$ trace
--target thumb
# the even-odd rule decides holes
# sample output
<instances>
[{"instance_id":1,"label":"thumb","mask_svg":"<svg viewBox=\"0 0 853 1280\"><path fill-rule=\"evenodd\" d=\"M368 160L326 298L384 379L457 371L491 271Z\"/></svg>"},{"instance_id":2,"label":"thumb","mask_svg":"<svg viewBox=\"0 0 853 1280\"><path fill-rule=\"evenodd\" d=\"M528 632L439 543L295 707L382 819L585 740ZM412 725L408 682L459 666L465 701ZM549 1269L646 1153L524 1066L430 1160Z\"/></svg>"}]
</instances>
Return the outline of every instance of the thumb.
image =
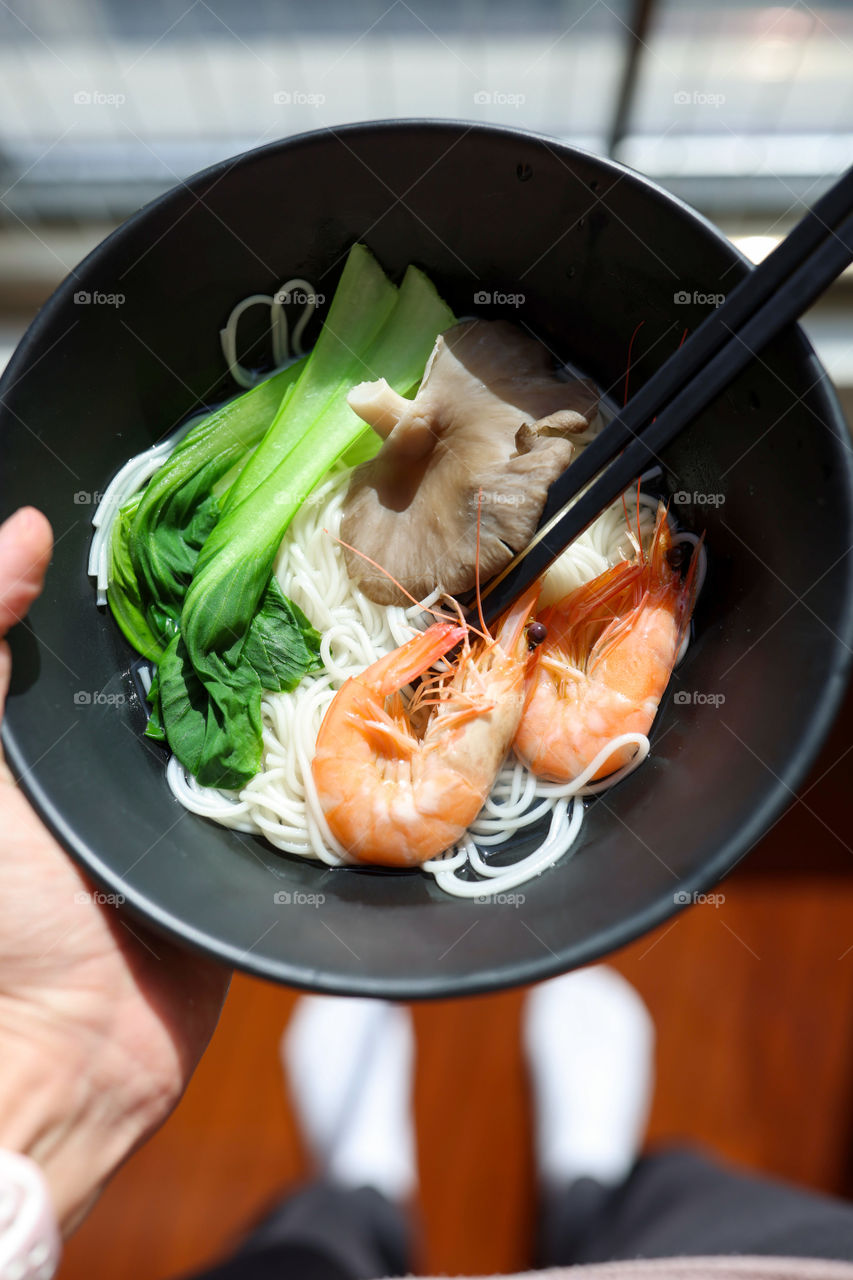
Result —
<instances>
[{"instance_id":1,"label":"thumb","mask_svg":"<svg viewBox=\"0 0 853 1280\"><path fill-rule=\"evenodd\" d=\"M22 619L31 604L41 592L45 573L53 550L52 530L46 517L34 507L25 507L20 509L0 526L0 639L18 621Z\"/></svg>"},{"instance_id":2,"label":"thumb","mask_svg":"<svg viewBox=\"0 0 853 1280\"><path fill-rule=\"evenodd\" d=\"M45 573L52 553L53 543L52 530L46 517L34 507L23 507L0 525L0 641L14 624L24 617L29 607L41 592ZM0 713L8 685L10 670L10 658L7 645L3 642L0 646Z\"/></svg>"}]
</instances>

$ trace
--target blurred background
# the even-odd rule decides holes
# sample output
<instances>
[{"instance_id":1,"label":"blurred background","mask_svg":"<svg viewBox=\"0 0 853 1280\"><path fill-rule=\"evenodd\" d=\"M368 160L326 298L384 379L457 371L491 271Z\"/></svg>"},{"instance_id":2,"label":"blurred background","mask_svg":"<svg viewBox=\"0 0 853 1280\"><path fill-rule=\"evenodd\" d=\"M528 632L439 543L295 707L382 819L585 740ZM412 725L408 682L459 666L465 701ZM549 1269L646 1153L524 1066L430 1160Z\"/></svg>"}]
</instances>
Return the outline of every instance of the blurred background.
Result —
<instances>
[{"instance_id":1,"label":"blurred background","mask_svg":"<svg viewBox=\"0 0 853 1280\"><path fill-rule=\"evenodd\" d=\"M55 285L110 229L150 198L221 158L303 130L370 118L426 116L481 120L542 131L636 167L700 209L757 262L853 157L853 7L844 0L814 4L701 3L697 0L357 0L152 0L0 0L0 363ZM786 815L719 890L723 900L700 904L613 958L645 996L659 1025L658 1078L651 1138L698 1140L751 1167L845 1194L853 1191L850 1157L853 1116L853 837L849 820L850 703L811 778ZM243 978L236 980L220 1029L185 1101L160 1135L126 1167L68 1250L63 1279L164 1280L211 1258L237 1239L241 1225L307 1170L277 1062L277 1041L296 996ZM528 1264L535 1206L528 1102L516 1031L523 992L420 1008L415 1013L420 1055L416 1090L425 1242L421 1266L439 1272L506 1270ZM853 297L849 272L804 322L851 415L853 411ZM283 233L289 194L280 192Z\"/></svg>"},{"instance_id":2,"label":"blurred background","mask_svg":"<svg viewBox=\"0 0 853 1280\"><path fill-rule=\"evenodd\" d=\"M765 5L736 0L714 6L692 0L497 0L326 0L310 5L294 0L81 0L2 0L0 17L0 281L5 312L0 342L7 352L31 309L108 229L150 198L212 162L282 136L342 122L385 117L438 116L495 122L538 130L623 161L661 182L719 223L756 260L853 156L853 8L847 1ZM806 323L834 377L844 387L853 382L850 348L826 311Z\"/></svg>"}]
</instances>

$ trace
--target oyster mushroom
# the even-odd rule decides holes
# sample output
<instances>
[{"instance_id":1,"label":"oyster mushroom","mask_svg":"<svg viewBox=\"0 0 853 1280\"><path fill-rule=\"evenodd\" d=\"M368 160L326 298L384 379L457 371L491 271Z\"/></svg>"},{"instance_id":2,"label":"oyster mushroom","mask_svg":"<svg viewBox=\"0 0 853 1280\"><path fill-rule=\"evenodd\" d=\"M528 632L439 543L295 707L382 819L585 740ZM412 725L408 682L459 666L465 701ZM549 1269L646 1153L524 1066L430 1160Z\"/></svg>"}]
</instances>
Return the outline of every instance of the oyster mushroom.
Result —
<instances>
[{"instance_id":1,"label":"oyster mushroom","mask_svg":"<svg viewBox=\"0 0 853 1280\"><path fill-rule=\"evenodd\" d=\"M551 482L569 465L578 445L600 429L599 394L590 383L558 378L546 348L509 322L476 320L457 325L438 337L415 399L402 398L382 380L357 385L348 395L349 404L385 441L375 457L355 469L344 504L341 539L378 564L418 600L437 588L456 596L474 587L479 495L482 491L480 522L480 579L484 582L502 569L535 532ZM352 551L345 548L347 571L370 599L383 604L408 602L389 577Z\"/></svg>"}]
</instances>

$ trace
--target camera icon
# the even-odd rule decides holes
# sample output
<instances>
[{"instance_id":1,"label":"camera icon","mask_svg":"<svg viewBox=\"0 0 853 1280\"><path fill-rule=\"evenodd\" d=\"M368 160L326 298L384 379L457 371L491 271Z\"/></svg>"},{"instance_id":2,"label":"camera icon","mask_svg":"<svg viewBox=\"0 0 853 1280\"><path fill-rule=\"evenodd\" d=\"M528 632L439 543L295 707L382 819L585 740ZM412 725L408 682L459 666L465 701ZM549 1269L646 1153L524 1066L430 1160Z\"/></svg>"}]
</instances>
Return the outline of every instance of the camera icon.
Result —
<instances>
[{"instance_id":1,"label":"camera icon","mask_svg":"<svg viewBox=\"0 0 853 1280\"><path fill-rule=\"evenodd\" d=\"M692 500L692 495L686 491L675 491L672 495L672 502L677 506L689 505Z\"/></svg>"},{"instance_id":2,"label":"camera icon","mask_svg":"<svg viewBox=\"0 0 853 1280\"><path fill-rule=\"evenodd\" d=\"M491 103L492 99L492 95L490 92L481 90L477 92L473 95L473 100L476 105L487 105Z\"/></svg>"},{"instance_id":3,"label":"camera icon","mask_svg":"<svg viewBox=\"0 0 853 1280\"><path fill-rule=\"evenodd\" d=\"M692 102L691 94L685 91L678 91L674 93L673 100L675 105L686 105Z\"/></svg>"},{"instance_id":4,"label":"camera icon","mask_svg":"<svg viewBox=\"0 0 853 1280\"><path fill-rule=\"evenodd\" d=\"M691 895L686 891L680 890L682 891L676 891L673 895L673 900L675 905L688 905L691 901Z\"/></svg>"},{"instance_id":5,"label":"camera icon","mask_svg":"<svg viewBox=\"0 0 853 1280\"><path fill-rule=\"evenodd\" d=\"M278 91L273 94L273 101L274 105L289 105L292 100L292 94L288 91Z\"/></svg>"},{"instance_id":6,"label":"camera icon","mask_svg":"<svg viewBox=\"0 0 853 1280\"><path fill-rule=\"evenodd\" d=\"M92 92L81 90L74 93L73 98L74 105L91 105L93 100Z\"/></svg>"},{"instance_id":7,"label":"camera icon","mask_svg":"<svg viewBox=\"0 0 853 1280\"><path fill-rule=\"evenodd\" d=\"M73 503L76 505L88 505L91 500L91 495L85 491L76 491L73 496Z\"/></svg>"},{"instance_id":8,"label":"camera icon","mask_svg":"<svg viewBox=\"0 0 853 1280\"><path fill-rule=\"evenodd\" d=\"M73 702L75 706L86 706L91 705L92 700L92 696L90 692L83 690L77 690L73 696Z\"/></svg>"},{"instance_id":9,"label":"camera icon","mask_svg":"<svg viewBox=\"0 0 853 1280\"><path fill-rule=\"evenodd\" d=\"M475 305L490 305L492 298L490 291L479 291L474 294L473 301Z\"/></svg>"},{"instance_id":10,"label":"camera icon","mask_svg":"<svg viewBox=\"0 0 853 1280\"><path fill-rule=\"evenodd\" d=\"M686 705L691 703L692 699L690 692L685 690L677 690L674 694L673 701L675 705Z\"/></svg>"},{"instance_id":11,"label":"camera icon","mask_svg":"<svg viewBox=\"0 0 853 1280\"><path fill-rule=\"evenodd\" d=\"M291 893L287 891L276 891L273 896L273 900L276 905L288 905L291 903L292 899Z\"/></svg>"},{"instance_id":12,"label":"camera icon","mask_svg":"<svg viewBox=\"0 0 853 1280\"><path fill-rule=\"evenodd\" d=\"M692 300L691 294L685 290L681 290L674 293L673 300L675 305L689 305Z\"/></svg>"},{"instance_id":13,"label":"camera icon","mask_svg":"<svg viewBox=\"0 0 853 1280\"><path fill-rule=\"evenodd\" d=\"M89 291L81 290L74 293L73 297L73 301L75 304L82 305L90 304L92 300L92 296Z\"/></svg>"}]
</instances>

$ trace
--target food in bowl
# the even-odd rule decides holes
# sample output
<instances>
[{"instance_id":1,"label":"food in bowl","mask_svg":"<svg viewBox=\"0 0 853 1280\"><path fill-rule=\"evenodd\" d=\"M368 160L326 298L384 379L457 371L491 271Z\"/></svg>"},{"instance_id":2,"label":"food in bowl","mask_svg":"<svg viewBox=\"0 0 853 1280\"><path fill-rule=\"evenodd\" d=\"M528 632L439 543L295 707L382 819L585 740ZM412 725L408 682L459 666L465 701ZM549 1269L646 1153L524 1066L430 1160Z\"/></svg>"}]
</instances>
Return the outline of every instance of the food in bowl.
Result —
<instances>
[{"instance_id":1,"label":"food in bowl","mask_svg":"<svg viewBox=\"0 0 853 1280\"><path fill-rule=\"evenodd\" d=\"M223 824L264 836L278 849L334 865L353 863L419 867L451 895L473 897L512 889L566 855L579 834L585 797L613 785L643 762L659 700L684 649L704 562L700 539L674 528L662 503L641 490L612 505L490 631L465 622L459 597L500 571L533 535L552 481L602 428L606 409L595 386L558 368L540 343L507 321L456 320L427 278L411 266L397 290L364 246L355 245L315 346L122 469L99 507L91 562L117 623L150 667L148 735L169 746L168 782L185 807ZM508 865L501 848L537 822L548 825L534 851ZM242 382L255 382L235 361L240 303L222 337Z\"/></svg>"}]
</instances>

